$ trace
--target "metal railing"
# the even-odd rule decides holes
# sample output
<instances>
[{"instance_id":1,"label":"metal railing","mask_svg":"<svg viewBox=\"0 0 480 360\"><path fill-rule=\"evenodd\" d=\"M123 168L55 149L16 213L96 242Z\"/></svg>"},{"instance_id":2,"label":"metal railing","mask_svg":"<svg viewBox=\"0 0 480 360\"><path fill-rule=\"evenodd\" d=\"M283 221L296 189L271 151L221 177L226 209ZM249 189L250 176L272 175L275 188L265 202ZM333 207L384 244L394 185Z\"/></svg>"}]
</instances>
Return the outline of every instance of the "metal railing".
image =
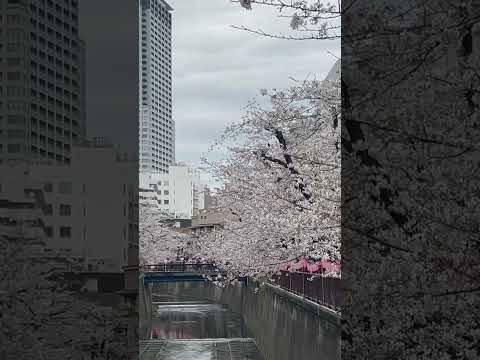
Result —
<instances>
[{"instance_id":1,"label":"metal railing","mask_svg":"<svg viewBox=\"0 0 480 360\"><path fill-rule=\"evenodd\" d=\"M273 283L283 289L336 311L340 311L343 299L343 295L341 283L341 278L326 277L304 272L293 272L283 271L278 275L272 277ZM160 272L165 273L184 272L206 274L219 273L219 269L212 263L201 263L169 262L171 263L144 265L140 267L141 272L146 273L156 273Z\"/></svg>"},{"instance_id":2,"label":"metal railing","mask_svg":"<svg viewBox=\"0 0 480 360\"><path fill-rule=\"evenodd\" d=\"M336 311L340 311L343 299L343 295L340 278L325 277L319 276L313 276L309 273L299 272L290 272L282 271L280 275L273 275L274 284L283 289Z\"/></svg>"},{"instance_id":3,"label":"metal railing","mask_svg":"<svg viewBox=\"0 0 480 360\"><path fill-rule=\"evenodd\" d=\"M160 264L145 265L141 266L141 272L184 272L205 273L209 273L217 271L217 268L213 264L209 263L194 263L190 264L182 262L176 262L172 263Z\"/></svg>"}]
</instances>

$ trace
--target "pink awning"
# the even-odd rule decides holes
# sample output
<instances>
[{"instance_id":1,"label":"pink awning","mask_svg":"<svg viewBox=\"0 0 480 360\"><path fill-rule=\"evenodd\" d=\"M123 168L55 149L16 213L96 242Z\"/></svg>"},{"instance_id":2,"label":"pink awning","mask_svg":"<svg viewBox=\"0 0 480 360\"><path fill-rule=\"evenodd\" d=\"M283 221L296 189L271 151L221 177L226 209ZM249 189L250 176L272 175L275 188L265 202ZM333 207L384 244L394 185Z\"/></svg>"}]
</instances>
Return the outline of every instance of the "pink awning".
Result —
<instances>
[{"instance_id":1,"label":"pink awning","mask_svg":"<svg viewBox=\"0 0 480 360\"><path fill-rule=\"evenodd\" d=\"M290 269L293 270L298 271L302 270L306 270L308 266L309 265L307 260L303 259L299 261L292 265Z\"/></svg>"},{"instance_id":2,"label":"pink awning","mask_svg":"<svg viewBox=\"0 0 480 360\"><path fill-rule=\"evenodd\" d=\"M313 273L317 272L321 269L319 264L317 263L313 263L315 264L308 264L307 267L308 272Z\"/></svg>"}]
</instances>

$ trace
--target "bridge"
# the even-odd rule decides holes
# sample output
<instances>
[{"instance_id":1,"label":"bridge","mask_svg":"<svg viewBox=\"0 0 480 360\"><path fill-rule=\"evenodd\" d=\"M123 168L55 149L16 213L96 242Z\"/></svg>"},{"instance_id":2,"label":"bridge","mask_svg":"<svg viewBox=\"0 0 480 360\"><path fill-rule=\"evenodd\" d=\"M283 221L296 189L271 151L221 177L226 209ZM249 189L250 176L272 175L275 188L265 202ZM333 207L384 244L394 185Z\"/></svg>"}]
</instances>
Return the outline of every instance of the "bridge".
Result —
<instances>
[{"instance_id":1,"label":"bridge","mask_svg":"<svg viewBox=\"0 0 480 360\"><path fill-rule=\"evenodd\" d=\"M183 262L175 262L172 263L144 265L141 267L142 277L144 285L155 283L167 282L204 281L206 277L212 277L214 278L222 274L212 263L193 263L191 264Z\"/></svg>"},{"instance_id":2,"label":"bridge","mask_svg":"<svg viewBox=\"0 0 480 360\"><path fill-rule=\"evenodd\" d=\"M190 264L185 262L168 262L170 263L158 264L151 264L140 266L140 284L139 292L141 299L141 309L144 313L145 318L151 318L152 314L152 288L155 283L178 282L203 282L207 280L207 278L215 278L221 274L218 268L212 263L194 263Z\"/></svg>"}]
</instances>

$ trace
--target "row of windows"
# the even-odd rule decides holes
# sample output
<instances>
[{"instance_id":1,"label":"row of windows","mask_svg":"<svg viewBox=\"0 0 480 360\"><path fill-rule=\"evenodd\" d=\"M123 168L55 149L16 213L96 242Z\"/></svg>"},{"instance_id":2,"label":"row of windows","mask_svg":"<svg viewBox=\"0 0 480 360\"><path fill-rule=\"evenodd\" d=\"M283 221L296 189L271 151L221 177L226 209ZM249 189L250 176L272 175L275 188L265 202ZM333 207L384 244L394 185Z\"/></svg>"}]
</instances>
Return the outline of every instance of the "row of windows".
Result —
<instances>
[{"instance_id":1,"label":"row of windows","mask_svg":"<svg viewBox=\"0 0 480 360\"><path fill-rule=\"evenodd\" d=\"M150 125L155 129L164 133L168 135L174 135L170 126L167 127L167 125L163 123L161 125L163 126L156 125L160 122L156 119L152 119L154 120L154 123L144 122L142 122L142 126L148 127Z\"/></svg>"},{"instance_id":2,"label":"row of windows","mask_svg":"<svg viewBox=\"0 0 480 360\"><path fill-rule=\"evenodd\" d=\"M55 11L56 11L58 15L67 16L71 16L72 20L76 20L79 18L78 17L75 12L77 11L77 5L78 5L77 1L72 1L71 3L67 0L64 1L65 8L64 8L57 3L55 5ZM34 13L38 13L39 15L44 17L46 13L42 9L37 7L33 4L30 5L30 10ZM47 0L47 6L53 10L54 6L54 4L52 0ZM67 8L70 4L72 7L71 9ZM45 5L45 1L41 1L44 5Z\"/></svg>"},{"instance_id":3,"label":"row of windows","mask_svg":"<svg viewBox=\"0 0 480 360\"><path fill-rule=\"evenodd\" d=\"M154 103L157 107L163 111L170 113L171 109L171 101L172 99L170 94L166 94L163 96L158 94L158 92L154 91L151 96L154 101ZM142 94L142 100L147 101L148 101L148 94L147 90L143 89ZM169 101L167 101L163 99L167 99Z\"/></svg>"},{"instance_id":4,"label":"row of windows","mask_svg":"<svg viewBox=\"0 0 480 360\"><path fill-rule=\"evenodd\" d=\"M153 167L156 165L160 166L161 165L165 167L168 167L168 162L167 160L163 161L151 160L150 162L150 159L140 159L141 163L148 164L154 164ZM145 166L142 166L142 168L145 168Z\"/></svg>"},{"instance_id":5,"label":"row of windows","mask_svg":"<svg viewBox=\"0 0 480 360\"><path fill-rule=\"evenodd\" d=\"M41 105L39 107L37 104L33 103L31 105L31 109L33 112L37 112L42 115L47 115L48 113L48 116L53 117L54 113L50 110L47 111L47 109ZM68 103L63 103L63 107L64 111L69 112L71 111L74 114L79 114L78 110L79 109L74 106L72 106Z\"/></svg>"},{"instance_id":6,"label":"row of windows","mask_svg":"<svg viewBox=\"0 0 480 360\"><path fill-rule=\"evenodd\" d=\"M36 31L34 32L30 32L30 38L33 40L39 40L43 45L47 40L42 36L45 36L55 41L55 44L58 45L63 41L63 45L68 47L77 49L79 48L79 44L76 39L72 39L70 34L65 34L59 31L59 29L54 29L50 27L46 27L42 24L38 24L39 28L44 31L41 33ZM33 20L34 24L33 25L37 23ZM75 33L73 37L76 37ZM24 31L20 30L16 30L19 31Z\"/></svg>"},{"instance_id":7,"label":"row of windows","mask_svg":"<svg viewBox=\"0 0 480 360\"><path fill-rule=\"evenodd\" d=\"M60 226L58 229L58 234L60 238L71 238L72 234L72 228L69 226ZM52 226L49 226L45 227L45 235L48 237L53 237L54 232L54 228Z\"/></svg>"},{"instance_id":8,"label":"row of windows","mask_svg":"<svg viewBox=\"0 0 480 360\"><path fill-rule=\"evenodd\" d=\"M78 31L78 27L68 22L63 21L63 19L57 17L50 13L45 13L43 10L39 9L37 15L41 18L46 19L47 23L54 25L59 29L62 28L65 32L69 32L76 35ZM33 27L37 27L41 30L46 30L46 24L42 22L32 18L31 17L30 22ZM73 19L76 24L77 18Z\"/></svg>"},{"instance_id":9,"label":"row of windows","mask_svg":"<svg viewBox=\"0 0 480 360\"><path fill-rule=\"evenodd\" d=\"M49 123L43 120L40 120L34 117L31 118L31 126L33 130L37 129L43 133L47 128L50 133L53 133L56 128L58 135L63 135L59 133L59 129L63 129L65 132L64 136L69 137L70 135L66 128L77 128L80 126L76 120L72 120L68 118L61 115L57 114L56 119L56 127L52 123L55 122L55 117L50 115L48 119L51 123ZM72 131L72 137L77 140L78 135ZM62 118L64 119L62 123ZM57 126L60 125L61 127Z\"/></svg>"},{"instance_id":10,"label":"row of windows","mask_svg":"<svg viewBox=\"0 0 480 360\"><path fill-rule=\"evenodd\" d=\"M169 135L159 134L161 133L155 130L151 130L151 134L152 133L161 137L165 142L169 143L169 142L165 140L172 140L172 137L168 136ZM141 130L144 132L148 132L150 130L146 129Z\"/></svg>"},{"instance_id":11,"label":"row of windows","mask_svg":"<svg viewBox=\"0 0 480 360\"><path fill-rule=\"evenodd\" d=\"M24 24L26 18L23 16L19 14L7 14L6 19L6 23L7 25ZM4 20L3 16L1 14L0 16L0 24L3 24Z\"/></svg>"},{"instance_id":12,"label":"row of windows","mask_svg":"<svg viewBox=\"0 0 480 360\"><path fill-rule=\"evenodd\" d=\"M153 71L150 72L153 73L155 77L164 79L165 81L170 80L171 82L171 76L170 69L166 66L165 66L160 62L154 60L150 62L151 67L153 67ZM143 81L148 80L147 73L145 72L143 74L142 72ZM148 59L143 58L141 63L147 65ZM142 85L146 85L145 83Z\"/></svg>"},{"instance_id":13,"label":"row of windows","mask_svg":"<svg viewBox=\"0 0 480 360\"><path fill-rule=\"evenodd\" d=\"M56 51L57 55L62 55L62 53L64 57L70 58L75 61L79 60L78 59L76 52L71 52L70 50L63 48L59 45L58 44L58 40L57 42L47 41L44 37L40 36L36 37L38 36L33 32L30 34L30 38L38 43L39 46L52 51ZM64 39L68 40L68 37Z\"/></svg>"},{"instance_id":14,"label":"row of windows","mask_svg":"<svg viewBox=\"0 0 480 360\"><path fill-rule=\"evenodd\" d=\"M7 153L14 154L23 152L24 148L23 144L19 144L11 143L5 145L0 143L0 152L2 152L6 151Z\"/></svg>"},{"instance_id":15,"label":"row of windows","mask_svg":"<svg viewBox=\"0 0 480 360\"><path fill-rule=\"evenodd\" d=\"M149 59L151 63L161 66L161 64L165 64L169 69L171 66L171 55L169 54L164 54L157 51L158 50L156 46L154 44L151 49L152 55L151 57L143 56L142 59L142 65L146 65ZM147 46L145 45L141 44L144 46Z\"/></svg>"},{"instance_id":16,"label":"row of windows","mask_svg":"<svg viewBox=\"0 0 480 360\"><path fill-rule=\"evenodd\" d=\"M165 155L163 156L152 153L141 153L141 159L147 161L151 160L154 161L161 161L159 160L167 161L169 160L166 153L161 153ZM151 159L152 156L155 159ZM158 160L156 160L157 158Z\"/></svg>"},{"instance_id":17,"label":"row of windows","mask_svg":"<svg viewBox=\"0 0 480 360\"><path fill-rule=\"evenodd\" d=\"M156 78L161 77L159 73L162 68L166 71L165 75L165 79L171 80L171 64L161 65L165 63L163 62L152 57L153 58L142 57L142 62L141 60L142 68L141 79L145 81L149 79L149 74L153 74Z\"/></svg>"},{"instance_id":18,"label":"row of windows","mask_svg":"<svg viewBox=\"0 0 480 360\"><path fill-rule=\"evenodd\" d=\"M141 168L145 170L150 169L148 170L159 171L167 172L168 170L168 164L163 164L163 166L156 166L142 165Z\"/></svg>"},{"instance_id":19,"label":"row of windows","mask_svg":"<svg viewBox=\"0 0 480 360\"><path fill-rule=\"evenodd\" d=\"M55 66L52 67L58 71L61 67L65 71L74 75L78 76L79 74L79 69L74 65L69 64L68 62L56 57L47 54L41 50L36 51L38 50L34 47L31 47L31 54L37 58L41 61L48 61L49 65L50 64Z\"/></svg>"},{"instance_id":20,"label":"row of windows","mask_svg":"<svg viewBox=\"0 0 480 360\"><path fill-rule=\"evenodd\" d=\"M150 137L149 136L149 134L142 134L142 136L140 137L145 138L152 138L152 139L157 141L157 143L162 143L168 145L173 145L171 141L162 139L157 136L154 134L150 133ZM164 147L167 151L169 149L165 147Z\"/></svg>"},{"instance_id":21,"label":"row of windows","mask_svg":"<svg viewBox=\"0 0 480 360\"><path fill-rule=\"evenodd\" d=\"M71 205L67 204L60 204L58 207L58 215L63 216L70 216L72 212L71 209ZM51 204L47 204L44 209L44 214L47 215L53 215L53 205Z\"/></svg>"},{"instance_id":22,"label":"row of windows","mask_svg":"<svg viewBox=\"0 0 480 360\"><path fill-rule=\"evenodd\" d=\"M142 74L142 89L145 95L147 88L148 90L148 82L153 80L153 84L158 86L152 86L155 90L159 88L164 91L164 92L170 96L171 96L171 76L166 77L161 75L154 70L150 74L150 76L146 74L147 73ZM160 82L160 86L156 85Z\"/></svg>"},{"instance_id":23,"label":"row of windows","mask_svg":"<svg viewBox=\"0 0 480 360\"><path fill-rule=\"evenodd\" d=\"M58 193L61 194L72 194L73 185L72 182L65 181L61 181L54 185L52 182L45 182L43 185L43 191L47 193L51 193L54 191L54 187ZM85 186L82 191L85 192Z\"/></svg>"},{"instance_id":24,"label":"row of windows","mask_svg":"<svg viewBox=\"0 0 480 360\"><path fill-rule=\"evenodd\" d=\"M73 138L77 138L78 135L76 133L66 130L61 127L58 126L54 127L51 123L46 126L46 123L42 121L37 125L32 120L32 126L33 128L38 127L39 131L46 130L48 129L49 135L53 134L55 130L56 131L57 135L62 136L69 138L71 134ZM31 136L40 136L41 134L40 135L34 131L33 130Z\"/></svg>"},{"instance_id":25,"label":"row of windows","mask_svg":"<svg viewBox=\"0 0 480 360\"><path fill-rule=\"evenodd\" d=\"M142 19L142 36L148 36L150 29L150 35L157 39L158 40L162 39L162 42L166 43L171 41L171 32L167 26L167 31L166 31L161 27L156 26L155 22L151 23L149 28L148 26L148 22Z\"/></svg>"},{"instance_id":26,"label":"row of windows","mask_svg":"<svg viewBox=\"0 0 480 360\"><path fill-rule=\"evenodd\" d=\"M40 143L45 145L47 143L51 146L56 146L57 150L59 150L70 151L71 147L70 144L61 142L61 141L53 139L54 138L47 137L44 135L39 134L35 132L31 132L32 141L38 140Z\"/></svg>"},{"instance_id":27,"label":"row of windows","mask_svg":"<svg viewBox=\"0 0 480 360\"><path fill-rule=\"evenodd\" d=\"M31 95L34 99L45 102L48 102L49 105L57 104L57 106L63 106L60 98L51 96L41 92L34 89L31 90ZM78 96L76 93L68 91L68 90L64 88L63 91L63 99L76 101L78 100ZM58 90L56 95L62 95L61 89L59 92Z\"/></svg>"},{"instance_id":28,"label":"row of windows","mask_svg":"<svg viewBox=\"0 0 480 360\"><path fill-rule=\"evenodd\" d=\"M165 117L166 117L171 114L170 110L166 111L160 110L166 108L161 104L167 104L167 106L170 106L163 98L157 95L153 95L152 104L149 104L149 99L148 94L145 90L142 95L142 105L145 106L153 105L154 113L156 116L161 115L158 113L165 113ZM171 97L167 96L167 100L171 101ZM154 111L157 110L159 111Z\"/></svg>"},{"instance_id":29,"label":"row of windows","mask_svg":"<svg viewBox=\"0 0 480 360\"><path fill-rule=\"evenodd\" d=\"M77 101L78 99L76 95L74 96L70 99L69 98L65 99L69 102L64 102L58 98L55 98L51 96L48 96L42 93L38 93L38 97L35 95L31 94L33 98L45 103L45 105L50 105L50 107L56 106L59 108L64 108L66 112L67 111L70 111L71 108L73 113L77 112L76 107L70 105L71 101ZM37 104L32 104L32 110L34 107L36 111ZM31 91L37 93L35 89ZM62 94L60 91L60 95ZM63 95L66 97L68 96ZM57 94L59 93L58 91Z\"/></svg>"},{"instance_id":30,"label":"row of windows","mask_svg":"<svg viewBox=\"0 0 480 360\"><path fill-rule=\"evenodd\" d=\"M47 157L51 159L55 159L62 162L69 163L70 159L59 154L56 154L52 151L47 151L46 149L32 145L30 149L32 153L43 155L41 156ZM0 152L6 152L10 154L18 154L23 153L26 149L25 145L16 143L10 143L6 144L0 144Z\"/></svg>"},{"instance_id":31,"label":"row of windows","mask_svg":"<svg viewBox=\"0 0 480 360\"><path fill-rule=\"evenodd\" d=\"M32 145L31 147L31 151L33 154L37 154L44 158L46 157L50 159L55 160L62 163L69 164L70 162L70 158L62 155L60 154L55 154L55 153L51 151L47 151L46 149Z\"/></svg>"},{"instance_id":32,"label":"row of windows","mask_svg":"<svg viewBox=\"0 0 480 360\"><path fill-rule=\"evenodd\" d=\"M63 125L78 127L79 125L78 121L70 118L66 116L62 116L61 114L56 114L55 118L51 119L54 121L56 118L57 124L57 125L63 122ZM53 125L46 122L42 120L32 117L31 120L32 127L36 127L37 126L41 129L45 129L48 125L48 129L53 131Z\"/></svg>"},{"instance_id":33,"label":"row of windows","mask_svg":"<svg viewBox=\"0 0 480 360\"><path fill-rule=\"evenodd\" d=\"M155 148L154 147L153 153L158 153L159 155L153 154L151 155L154 156L159 157L160 153L162 155L167 158L164 158L166 161L169 156L169 153L165 152L167 151L162 151ZM149 152L146 152L142 153L142 156L147 156L151 153ZM149 149L142 148L142 151L149 151ZM161 158L161 155L160 157Z\"/></svg>"}]
</instances>

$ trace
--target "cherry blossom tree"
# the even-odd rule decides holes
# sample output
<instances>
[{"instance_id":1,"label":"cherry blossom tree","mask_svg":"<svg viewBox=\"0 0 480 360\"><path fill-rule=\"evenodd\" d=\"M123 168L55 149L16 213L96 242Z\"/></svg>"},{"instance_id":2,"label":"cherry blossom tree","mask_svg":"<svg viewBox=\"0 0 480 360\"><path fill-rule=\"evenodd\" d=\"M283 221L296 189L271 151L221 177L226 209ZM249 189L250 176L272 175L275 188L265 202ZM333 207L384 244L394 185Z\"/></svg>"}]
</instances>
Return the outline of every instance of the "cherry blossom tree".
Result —
<instances>
[{"instance_id":1,"label":"cherry blossom tree","mask_svg":"<svg viewBox=\"0 0 480 360\"><path fill-rule=\"evenodd\" d=\"M117 336L115 330L123 326L110 307L94 305L79 298L79 294L69 289L63 278L63 271L64 258L59 258L55 261L43 252L44 247L42 231L34 231L34 234L25 230L25 223L11 218L1 217L2 230L0 237L0 315L1 322L0 335L1 350L0 355L1 359L27 359L31 358L44 359L60 358L67 359L89 359L93 356L98 359L117 358L121 359L126 350L122 336ZM32 219L26 222L32 223Z\"/></svg>"},{"instance_id":2,"label":"cherry blossom tree","mask_svg":"<svg viewBox=\"0 0 480 360\"><path fill-rule=\"evenodd\" d=\"M255 6L271 8L278 13L278 17L285 19L289 21L289 26L293 33L275 33L248 28L244 26L232 26L235 28L247 31L253 33L273 38L293 40L325 40L338 39L340 36L340 3L334 4L321 0L232 0L238 3L244 8L251 11Z\"/></svg>"},{"instance_id":3,"label":"cherry blossom tree","mask_svg":"<svg viewBox=\"0 0 480 360\"><path fill-rule=\"evenodd\" d=\"M227 160L214 162L204 159L211 170L225 185L217 194L220 207L229 211L230 215L223 229L209 233L200 239L204 254L212 257L223 268L236 275L258 275L271 273L289 261L301 258L339 260L340 228L340 87L338 82L307 80L296 84L286 90L260 91L269 101L269 107L258 101L252 102L242 120L227 128L221 140L214 146L228 151Z\"/></svg>"},{"instance_id":4,"label":"cherry blossom tree","mask_svg":"<svg viewBox=\"0 0 480 360\"><path fill-rule=\"evenodd\" d=\"M161 211L157 206L146 201L140 201L139 210L139 235L140 257L140 264L143 265L160 263L166 260L172 260L185 251L188 245L189 237L176 231L171 221L169 221L169 216Z\"/></svg>"},{"instance_id":5,"label":"cherry blossom tree","mask_svg":"<svg viewBox=\"0 0 480 360\"><path fill-rule=\"evenodd\" d=\"M343 20L345 24L342 53L345 71L342 75L343 119L343 169L349 169L342 178L342 189L346 195L342 215L342 257L344 264L343 280L347 294L342 314L344 323L343 330L342 355L353 359L479 359L479 320L478 313L480 301L479 272L479 204L478 165L480 134L478 124L479 107L478 86L480 78L478 70L479 50L474 34L478 32L479 7L472 1L452 3L448 1L411 2L371 1L361 4L352 0Z\"/></svg>"}]
</instances>

